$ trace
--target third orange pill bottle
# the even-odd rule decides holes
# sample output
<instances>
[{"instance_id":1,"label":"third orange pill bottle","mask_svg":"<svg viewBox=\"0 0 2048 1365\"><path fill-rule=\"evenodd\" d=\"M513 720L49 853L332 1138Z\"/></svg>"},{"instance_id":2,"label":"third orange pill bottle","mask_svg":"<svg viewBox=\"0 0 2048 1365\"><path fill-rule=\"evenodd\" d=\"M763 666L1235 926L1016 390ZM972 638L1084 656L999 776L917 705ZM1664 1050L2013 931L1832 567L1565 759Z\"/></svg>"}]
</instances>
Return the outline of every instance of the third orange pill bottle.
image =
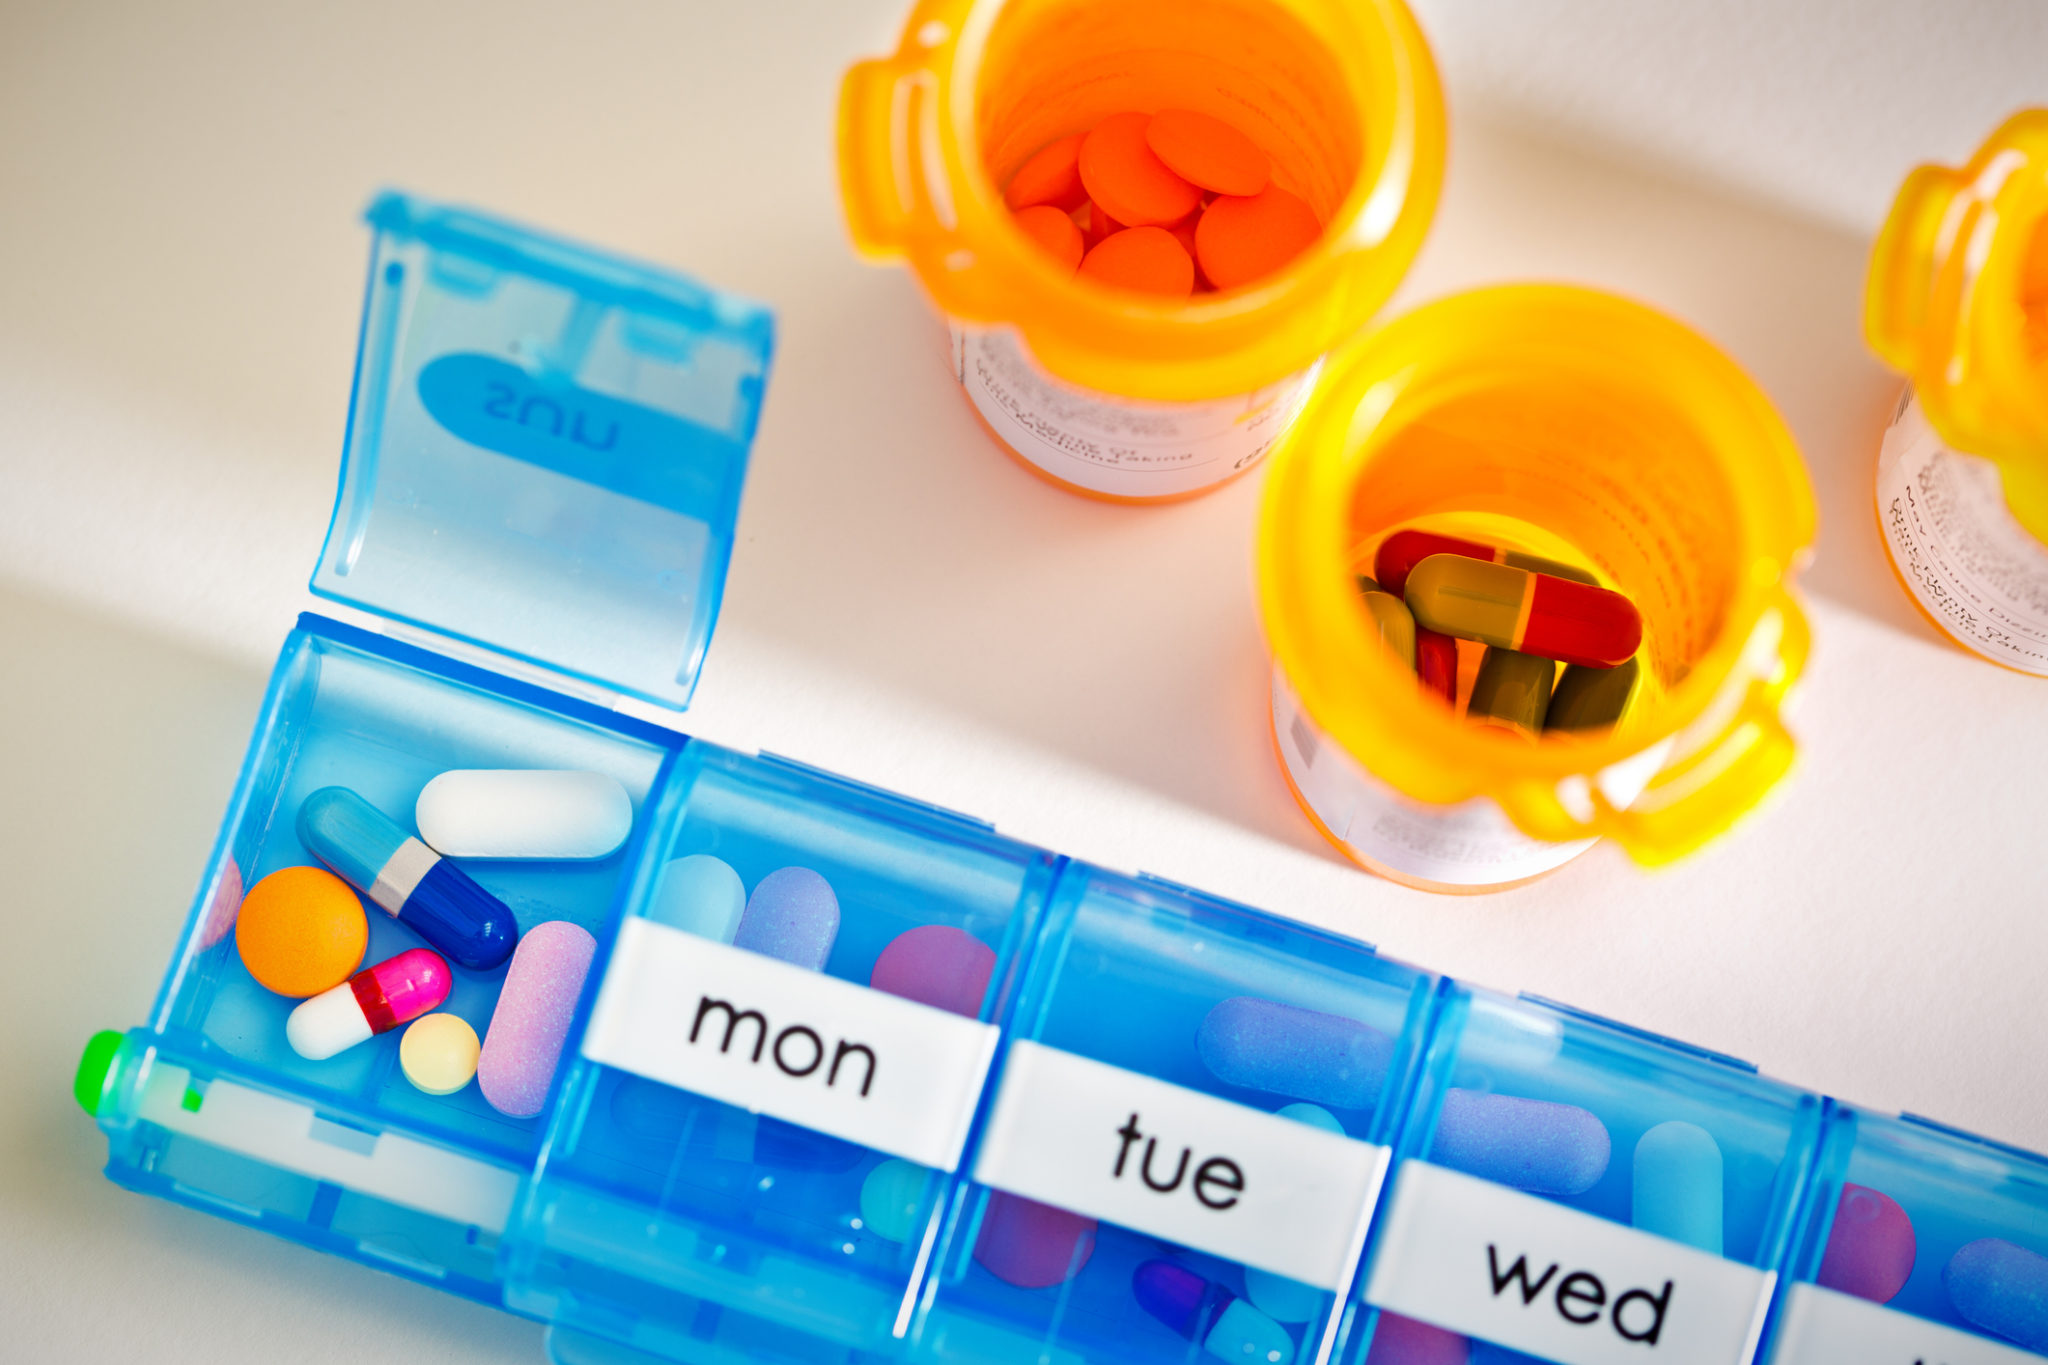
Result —
<instances>
[{"instance_id":1,"label":"third orange pill bottle","mask_svg":"<svg viewBox=\"0 0 2048 1365\"><path fill-rule=\"evenodd\" d=\"M1118 502L1163 502L1203 493L1254 466L1294 420L1313 388L1326 354L1361 328L1397 286L1419 247L1440 192L1446 123L1434 64L1413 19L1399 0L922 0L909 16L896 54L854 66L841 89L839 152L843 195L854 243L870 258L907 261L950 326L955 374L980 421L1003 447L1033 471L1068 490ZM1078 280L1016 226L1000 190L1034 152L1119 114L1183 108L1218 118L1252 139L1271 161L1273 182L1307 202L1323 225L1321 240L1276 274L1229 292L1160 301Z\"/></svg>"},{"instance_id":2,"label":"third orange pill bottle","mask_svg":"<svg viewBox=\"0 0 2048 1365\"><path fill-rule=\"evenodd\" d=\"M1925 617L1964 649L2019 672L2048 677L2048 108L2011 117L1963 167L1923 166L1906 180L1873 251L1866 291L1865 336L1880 358L1912 381L1885 436L1877 467L1877 513L1881 535L1897 576Z\"/></svg>"}]
</instances>

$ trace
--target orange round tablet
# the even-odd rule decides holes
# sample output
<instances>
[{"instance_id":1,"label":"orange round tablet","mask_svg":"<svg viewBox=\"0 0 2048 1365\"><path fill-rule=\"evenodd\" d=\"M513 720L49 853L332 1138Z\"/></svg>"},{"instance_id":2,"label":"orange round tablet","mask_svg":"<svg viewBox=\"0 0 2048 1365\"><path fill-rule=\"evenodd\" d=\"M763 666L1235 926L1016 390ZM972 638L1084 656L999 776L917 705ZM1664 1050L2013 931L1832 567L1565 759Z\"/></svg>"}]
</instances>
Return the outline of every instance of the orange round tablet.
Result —
<instances>
[{"instance_id":1,"label":"orange round tablet","mask_svg":"<svg viewBox=\"0 0 2048 1365\"><path fill-rule=\"evenodd\" d=\"M338 877L319 867L289 867L269 874L250 889L242 901L235 925L236 945L243 964L260 984L279 995L310 998L343 982L358 968L366 952L368 934L366 917L356 893Z\"/></svg>"},{"instance_id":2,"label":"orange round tablet","mask_svg":"<svg viewBox=\"0 0 2048 1365\"><path fill-rule=\"evenodd\" d=\"M1020 229L1067 269L1078 267L1084 253L1082 234L1067 213L1054 205L1042 204L1020 209L1012 215Z\"/></svg>"},{"instance_id":3,"label":"orange round tablet","mask_svg":"<svg viewBox=\"0 0 2048 1365\"><path fill-rule=\"evenodd\" d=\"M1117 288L1172 297L1186 297L1192 290L1195 266L1187 253L1167 230L1153 226L1130 227L1109 237L1088 252L1080 265L1080 276Z\"/></svg>"},{"instance_id":4,"label":"orange round tablet","mask_svg":"<svg viewBox=\"0 0 2048 1365\"><path fill-rule=\"evenodd\" d=\"M1266 155L1244 134L1220 119L1189 110L1165 110L1153 116L1146 130L1147 145L1171 171L1202 189L1231 196L1253 196L1265 188L1270 178L1270 163Z\"/></svg>"},{"instance_id":5,"label":"orange round tablet","mask_svg":"<svg viewBox=\"0 0 2048 1365\"><path fill-rule=\"evenodd\" d=\"M1322 229L1312 210L1302 200L1272 184L1257 195L1246 197L1222 196L1213 201L1203 214L1196 230L1197 251L1204 274L1219 291L1256 281L1284 267L1318 238Z\"/></svg>"},{"instance_id":6,"label":"orange round tablet","mask_svg":"<svg viewBox=\"0 0 2048 1365\"><path fill-rule=\"evenodd\" d=\"M1149 147L1145 135L1151 117L1141 113L1124 113L1105 119L1086 135L1079 152L1079 175L1090 200L1126 226L1162 225L1182 218L1199 205L1201 190L1169 169Z\"/></svg>"},{"instance_id":7,"label":"orange round tablet","mask_svg":"<svg viewBox=\"0 0 2048 1365\"><path fill-rule=\"evenodd\" d=\"M1013 176L1005 193L1005 203L1012 211L1042 205L1052 205L1066 211L1076 209L1086 197L1078 172L1078 154L1084 135L1076 134L1051 143L1028 159Z\"/></svg>"}]
</instances>

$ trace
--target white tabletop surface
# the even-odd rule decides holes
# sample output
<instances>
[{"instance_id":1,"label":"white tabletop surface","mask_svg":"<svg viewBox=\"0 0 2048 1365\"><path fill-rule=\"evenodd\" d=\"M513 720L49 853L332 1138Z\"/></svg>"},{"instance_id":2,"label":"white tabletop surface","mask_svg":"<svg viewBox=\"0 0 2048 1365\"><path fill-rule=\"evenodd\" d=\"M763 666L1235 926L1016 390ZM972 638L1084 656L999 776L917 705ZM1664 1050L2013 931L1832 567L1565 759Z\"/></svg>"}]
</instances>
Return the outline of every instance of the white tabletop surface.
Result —
<instances>
[{"instance_id":1,"label":"white tabletop surface","mask_svg":"<svg viewBox=\"0 0 2048 1365\"><path fill-rule=\"evenodd\" d=\"M1535 887L1474 900L1426 896L1357 873L1316 837L1283 788L1265 737L1266 662L1251 599L1252 480L1171 510L1117 510L1062 495L1019 472L980 435L944 366L940 331L905 274L856 264L838 218L830 137L838 72L851 57L892 44L902 0L768 4L357 4L327 9L219 3L0 7L0 866L6 874L10 978L0 1005L0 1359L188 1361L537 1360L536 1325L111 1186L97 1174L105 1146L67 1094L83 1039L145 1016L229 791L271 656L298 609L332 498L367 243L356 213L385 184L474 204L683 269L774 304L782 332L722 622L688 727L723 744L770 749L994 820L1006 832L1114 866L1149 870L1365 938L1422 965L1560 999L1749 1059L1787 1080L2048 1149L2043 818L2048 811L2048 686L1970 660L1924 627L1887 573L1872 514L1872 461L1896 387L1857 340L1863 234L1733 199L1706 182L1479 117L1457 119L1447 197L1400 306L1478 281L1537 276L1596 282L1659 302L1727 346L1781 404L1809 459L1823 520L1817 562L1805 581L1820 643L1795 719L1804 760L1780 798L1712 850L1654 876L1601 849Z\"/></svg>"}]
</instances>

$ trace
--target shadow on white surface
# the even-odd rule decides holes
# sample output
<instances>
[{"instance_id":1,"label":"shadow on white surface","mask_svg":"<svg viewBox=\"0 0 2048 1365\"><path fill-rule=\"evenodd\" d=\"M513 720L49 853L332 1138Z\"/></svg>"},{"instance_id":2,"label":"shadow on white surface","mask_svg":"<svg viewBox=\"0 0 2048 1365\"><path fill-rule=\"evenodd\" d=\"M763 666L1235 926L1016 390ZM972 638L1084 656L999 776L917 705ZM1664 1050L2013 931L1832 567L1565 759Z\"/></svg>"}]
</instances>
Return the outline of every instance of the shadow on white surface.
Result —
<instances>
[{"instance_id":1,"label":"shadow on white surface","mask_svg":"<svg viewBox=\"0 0 2048 1365\"><path fill-rule=\"evenodd\" d=\"M9 989L1 993L0 1114L0 1359L11 1361L289 1361L317 1365L386 1358L394 1339L425 1359L454 1362L539 1360L538 1330L529 1323L185 1209L127 1193L100 1175L106 1142L69 1094L80 1050L93 1031L142 1023L189 907L263 689L260 674L0 585L0 866L6 867Z\"/></svg>"}]
</instances>

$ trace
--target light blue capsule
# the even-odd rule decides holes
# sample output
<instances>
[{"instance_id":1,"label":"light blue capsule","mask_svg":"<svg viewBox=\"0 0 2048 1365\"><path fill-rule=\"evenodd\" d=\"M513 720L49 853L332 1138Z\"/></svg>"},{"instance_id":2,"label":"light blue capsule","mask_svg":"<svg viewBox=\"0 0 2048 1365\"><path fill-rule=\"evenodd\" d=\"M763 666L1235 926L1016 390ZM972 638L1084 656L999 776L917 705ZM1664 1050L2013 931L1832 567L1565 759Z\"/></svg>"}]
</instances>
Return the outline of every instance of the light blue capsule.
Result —
<instances>
[{"instance_id":1,"label":"light blue capsule","mask_svg":"<svg viewBox=\"0 0 2048 1365\"><path fill-rule=\"evenodd\" d=\"M1657 1125L1646 1131L1636 1146L1633 1162L1633 1223L1637 1228L1719 1255L1723 1252L1724 1163L1721 1151L1710 1134L1695 1124L1674 1119Z\"/></svg>"},{"instance_id":2,"label":"light blue capsule","mask_svg":"<svg viewBox=\"0 0 2048 1365\"><path fill-rule=\"evenodd\" d=\"M739 874L720 858L706 854L692 854L669 862L661 873L660 880L644 913L646 918L721 943L732 943L746 905L746 893Z\"/></svg>"},{"instance_id":3,"label":"light blue capsule","mask_svg":"<svg viewBox=\"0 0 2048 1365\"><path fill-rule=\"evenodd\" d=\"M1294 1355L1294 1341L1282 1326L1244 1299L1231 1299L1203 1339L1203 1347L1212 1355L1239 1365L1280 1365Z\"/></svg>"}]
</instances>

